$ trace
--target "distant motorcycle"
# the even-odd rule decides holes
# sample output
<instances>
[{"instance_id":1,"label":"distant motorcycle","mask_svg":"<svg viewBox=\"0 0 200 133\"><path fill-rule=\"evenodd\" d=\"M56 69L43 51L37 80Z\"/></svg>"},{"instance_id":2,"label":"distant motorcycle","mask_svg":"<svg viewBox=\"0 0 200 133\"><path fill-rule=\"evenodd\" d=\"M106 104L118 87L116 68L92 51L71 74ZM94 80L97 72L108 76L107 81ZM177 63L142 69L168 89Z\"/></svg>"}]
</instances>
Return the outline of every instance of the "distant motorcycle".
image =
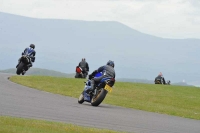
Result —
<instances>
[{"instance_id":1,"label":"distant motorcycle","mask_svg":"<svg viewBox=\"0 0 200 133\"><path fill-rule=\"evenodd\" d=\"M168 79L166 83L164 84L169 85L170 85L171 81L169 80Z\"/></svg>"},{"instance_id":2,"label":"distant motorcycle","mask_svg":"<svg viewBox=\"0 0 200 133\"><path fill-rule=\"evenodd\" d=\"M87 71L83 71L83 69L81 67L77 66L76 69L76 73L75 78L86 78L88 74L88 72Z\"/></svg>"},{"instance_id":3,"label":"distant motorcycle","mask_svg":"<svg viewBox=\"0 0 200 133\"><path fill-rule=\"evenodd\" d=\"M165 84L164 84L162 80L155 80L155 82L154 80L155 84L159 84L170 85L171 81L169 80L167 80Z\"/></svg>"},{"instance_id":4,"label":"distant motorcycle","mask_svg":"<svg viewBox=\"0 0 200 133\"><path fill-rule=\"evenodd\" d=\"M28 70L28 66L27 66L31 61L31 57L25 54L23 55L22 56L19 60L20 62L18 66L17 65L17 69L16 74L20 75L20 74L24 75L25 73L23 72Z\"/></svg>"},{"instance_id":5,"label":"distant motorcycle","mask_svg":"<svg viewBox=\"0 0 200 133\"><path fill-rule=\"evenodd\" d=\"M85 86L83 91L79 97L78 99L78 103L81 104L85 101L91 103L92 106L97 106L103 101L107 94L107 93L112 91L112 88L115 82L115 79L110 77L106 77L108 78L104 78L99 82L101 83L96 84L95 87L94 91L89 93L86 93L89 88L90 90L91 86L91 80L88 79L85 83ZM101 73L98 73L94 76L97 77L101 76Z\"/></svg>"}]
</instances>

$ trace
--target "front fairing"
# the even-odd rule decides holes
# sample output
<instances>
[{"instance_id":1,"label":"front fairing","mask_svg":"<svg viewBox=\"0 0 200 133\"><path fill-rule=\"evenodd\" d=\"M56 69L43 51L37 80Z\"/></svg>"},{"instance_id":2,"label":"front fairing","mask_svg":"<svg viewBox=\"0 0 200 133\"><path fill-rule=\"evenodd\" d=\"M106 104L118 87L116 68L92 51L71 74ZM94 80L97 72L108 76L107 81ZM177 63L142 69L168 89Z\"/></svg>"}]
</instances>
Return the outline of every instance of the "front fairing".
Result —
<instances>
[{"instance_id":1,"label":"front fairing","mask_svg":"<svg viewBox=\"0 0 200 133\"><path fill-rule=\"evenodd\" d=\"M30 57L26 55L23 55L20 60L22 62L25 64L29 64L30 62Z\"/></svg>"},{"instance_id":2,"label":"front fairing","mask_svg":"<svg viewBox=\"0 0 200 133\"><path fill-rule=\"evenodd\" d=\"M89 80L85 83L84 92L83 90L84 101L91 102L91 96L85 92L87 91L87 90L91 88L91 81Z\"/></svg>"}]
</instances>

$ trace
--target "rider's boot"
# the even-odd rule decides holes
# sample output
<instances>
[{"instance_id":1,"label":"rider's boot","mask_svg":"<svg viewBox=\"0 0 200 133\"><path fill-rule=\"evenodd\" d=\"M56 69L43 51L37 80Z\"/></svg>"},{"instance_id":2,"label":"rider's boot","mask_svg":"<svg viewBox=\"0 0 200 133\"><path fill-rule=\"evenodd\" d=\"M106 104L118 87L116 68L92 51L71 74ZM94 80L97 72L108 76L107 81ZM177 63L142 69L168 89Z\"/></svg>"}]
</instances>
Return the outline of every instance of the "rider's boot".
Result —
<instances>
[{"instance_id":1,"label":"rider's boot","mask_svg":"<svg viewBox=\"0 0 200 133\"><path fill-rule=\"evenodd\" d=\"M95 82L92 78L91 83L91 88L86 91L87 94L88 92L88 94L94 91L95 87L94 88L95 84Z\"/></svg>"}]
</instances>

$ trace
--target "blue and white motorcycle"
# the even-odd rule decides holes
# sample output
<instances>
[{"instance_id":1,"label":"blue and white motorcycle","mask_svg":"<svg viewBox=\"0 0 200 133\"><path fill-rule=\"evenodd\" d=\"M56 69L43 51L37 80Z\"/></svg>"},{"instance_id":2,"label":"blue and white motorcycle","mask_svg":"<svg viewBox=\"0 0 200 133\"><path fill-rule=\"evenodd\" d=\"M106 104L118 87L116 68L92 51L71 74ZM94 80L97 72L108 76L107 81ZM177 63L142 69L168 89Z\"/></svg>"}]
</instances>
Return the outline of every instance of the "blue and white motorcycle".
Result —
<instances>
[{"instance_id":1,"label":"blue and white motorcycle","mask_svg":"<svg viewBox=\"0 0 200 133\"><path fill-rule=\"evenodd\" d=\"M85 86L83 91L79 97L78 99L78 103L82 104L85 101L91 103L92 106L97 106L103 101L107 94L107 93L112 91L112 88L115 82L115 79L114 78L106 77L108 78L103 78L96 86L95 84L95 88L94 91L88 94L89 93L86 93L89 88L90 90L91 86L91 80L88 79L85 83ZM98 73L94 76L97 77L101 76L101 73Z\"/></svg>"}]
</instances>

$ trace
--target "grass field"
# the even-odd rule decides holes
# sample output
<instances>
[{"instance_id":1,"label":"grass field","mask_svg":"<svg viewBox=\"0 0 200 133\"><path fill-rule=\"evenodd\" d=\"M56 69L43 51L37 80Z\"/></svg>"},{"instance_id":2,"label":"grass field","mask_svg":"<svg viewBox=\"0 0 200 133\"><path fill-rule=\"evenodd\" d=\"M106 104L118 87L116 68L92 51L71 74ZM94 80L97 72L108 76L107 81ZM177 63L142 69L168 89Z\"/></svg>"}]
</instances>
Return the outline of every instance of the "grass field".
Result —
<instances>
[{"instance_id":1,"label":"grass field","mask_svg":"<svg viewBox=\"0 0 200 133\"><path fill-rule=\"evenodd\" d=\"M196 119L200 120L200 89L195 87L178 86L166 85L162 85L144 84L134 83L116 82L112 93L109 93L103 102L104 103L136 109L159 113L166 114L183 117L188 118ZM85 79L65 78L61 78L42 76L14 76L10 78L10 80L17 83L33 88L54 93L78 98L84 87L84 83Z\"/></svg>"},{"instance_id":2,"label":"grass field","mask_svg":"<svg viewBox=\"0 0 200 133\"><path fill-rule=\"evenodd\" d=\"M2 116L0 116L0 133L64 133L68 132L69 133L118 133L113 131L108 130L91 128L88 128L74 125L61 123L57 122L52 122L41 120L26 119Z\"/></svg>"}]
</instances>

